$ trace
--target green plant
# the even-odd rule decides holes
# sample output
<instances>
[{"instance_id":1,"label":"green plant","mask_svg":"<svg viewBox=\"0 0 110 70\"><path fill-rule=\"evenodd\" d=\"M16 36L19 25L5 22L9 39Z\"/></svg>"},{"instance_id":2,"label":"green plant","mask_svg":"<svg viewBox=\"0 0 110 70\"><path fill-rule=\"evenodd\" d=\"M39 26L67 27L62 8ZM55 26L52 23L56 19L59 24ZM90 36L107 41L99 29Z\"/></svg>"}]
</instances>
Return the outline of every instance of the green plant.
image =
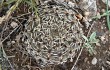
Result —
<instances>
[{"instance_id":1,"label":"green plant","mask_svg":"<svg viewBox=\"0 0 110 70\"><path fill-rule=\"evenodd\" d=\"M107 19L107 25L110 32L110 18L109 18L110 17L110 10L108 10L108 0L106 0L106 12L103 13L104 13L98 16L92 17L92 19L100 19L102 17L106 16ZM100 18L99 18L100 17Z\"/></svg>"},{"instance_id":2,"label":"green plant","mask_svg":"<svg viewBox=\"0 0 110 70\"><path fill-rule=\"evenodd\" d=\"M83 45L83 47L87 48L90 54L94 54L95 50L94 49L94 44L96 44L100 41L97 39L96 38L96 32L93 32L90 36L89 38L83 35L81 36L84 38L85 42Z\"/></svg>"},{"instance_id":3,"label":"green plant","mask_svg":"<svg viewBox=\"0 0 110 70\"><path fill-rule=\"evenodd\" d=\"M92 19L100 19L102 17L109 15L110 12L110 10L108 10L108 13L107 12L104 12L104 13L98 16L94 16L94 17L92 17ZM99 18L100 17L100 18Z\"/></svg>"},{"instance_id":4,"label":"green plant","mask_svg":"<svg viewBox=\"0 0 110 70\"><path fill-rule=\"evenodd\" d=\"M110 18L108 10L108 0L106 0L106 6L107 4L106 8L107 6L106 10L107 9L106 13L108 14L107 17L107 23L109 31L110 31L110 21L109 16Z\"/></svg>"},{"instance_id":5,"label":"green plant","mask_svg":"<svg viewBox=\"0 0 110 70\"><path fill-rule=\"evenodd\" d=\"M26 2L35 13L35 16L38 17L38 10L36 6L37 6L36 3L38 1L34 0L24 0L24 2Z\"/></svg>"}]
</instances>

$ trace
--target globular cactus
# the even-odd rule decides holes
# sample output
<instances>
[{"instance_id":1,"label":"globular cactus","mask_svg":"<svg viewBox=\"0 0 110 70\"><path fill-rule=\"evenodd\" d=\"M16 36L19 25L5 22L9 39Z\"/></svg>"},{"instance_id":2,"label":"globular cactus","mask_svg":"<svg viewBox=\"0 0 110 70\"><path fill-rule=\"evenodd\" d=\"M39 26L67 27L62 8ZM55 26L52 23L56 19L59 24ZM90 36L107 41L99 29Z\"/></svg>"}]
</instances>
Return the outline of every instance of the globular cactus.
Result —
<instances>
[{"instance_id":1,"label":"globular cactus","mask_svg":"<svg viewBox=\"0 0 110 70\"><path fill-rule=\"evenodd\" d=\"M63 6L55 4L53 5L45 4L43 4L38 6L38 12L40 20L39 22L36 18L36 22L32 21L29 24L26 28L27 32L26 33L27 38L26 43L28 45L27 49L30 54L37 60L41 59L44 63L42 64L53 63L58 63L67 61L68 58L74 58L75 54L75 53L80 47L82 43L82 39L81 35L83 34L82 26L83 27L76 15L78 15L79 14L75 11L69 8L66 8Z\"/></svg>"}]
</instances>

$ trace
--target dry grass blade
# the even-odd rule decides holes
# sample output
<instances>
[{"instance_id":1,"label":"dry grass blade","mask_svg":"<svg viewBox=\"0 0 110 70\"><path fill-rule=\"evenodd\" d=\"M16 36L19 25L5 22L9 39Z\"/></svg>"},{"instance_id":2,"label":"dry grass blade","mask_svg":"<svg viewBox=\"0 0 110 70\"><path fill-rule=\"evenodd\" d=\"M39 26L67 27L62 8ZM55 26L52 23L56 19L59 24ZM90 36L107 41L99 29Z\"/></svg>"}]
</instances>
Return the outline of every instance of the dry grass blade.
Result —
<instances>
[{"instance_id":1,"label":"dry grass blade","mask_svg":"<svg viewBox=\"0 0 110 70\"><path fill-rule=\"evenodd\" d=\"M9 20L11 14L12 14L22 1L23 0L17 0L15 4L7 11L7 13L3 18L2 16L2 21L1 19L0 24L2 24L4 20L5 21Z\"/></svg>"},{"instance_id":2,"label":"dry grass blade","mask_svg":"<svg viewBox=\"0 0 110 70\"><path fill-rule=\"evenodd\" d=\"M0 42L0 49L2 50L3 56L4 57L5 57L8 62L9 63L12 70L15 70L11 63L10 62L5 52L1 41Z\"/></svg>"},{"instance_id":3,"label":"dry grass blade","mask_svg":"<svg viewBox=\"0 0 110 70\"><path fill-rule=\"evenodd\" d=\"M17 30L20 26L21 25L17 26L7 37L4 37L6 38L2 40L4 41L1 41L2 43L7 39L9 38L11 34Z\"/></svg>"}]
</instances>

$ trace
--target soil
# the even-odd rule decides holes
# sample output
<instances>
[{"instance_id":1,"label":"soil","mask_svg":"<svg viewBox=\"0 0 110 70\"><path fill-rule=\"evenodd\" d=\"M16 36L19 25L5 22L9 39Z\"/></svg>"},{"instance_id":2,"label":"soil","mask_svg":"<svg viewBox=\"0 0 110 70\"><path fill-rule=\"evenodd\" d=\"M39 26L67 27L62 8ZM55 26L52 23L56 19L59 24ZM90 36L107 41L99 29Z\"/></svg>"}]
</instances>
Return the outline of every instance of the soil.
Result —
<instances>
[{"instance_id":1,"label":"soil","mask_svg":"<svg viewBox=\"0 0 110 70\"><path fill-rule=\"evenodd\" d=\"M26 46L23 42L26 38L27 37L23 37L22 32L23 31L25 30L23 25L18 27L17 30L15 30L4 42L3 40L12 32L14 28L10 26L10 22L14 22L18 22L19 24L19 21L23 22L20 24L25 24L26 21L24 20L21 21L21 20L16 20L12 19L14 20L9 20L11 21L9 22L3 23L5 24L0 25L0 31L1 41L3 41L3 47L0 52L1 54L1 55L5 55L2 52L5 51L7 56L8 56L9 62L8 60L7 62L6 56L4 56L0 57L0 67L2 66L2 69L5 70L14 70L13 68L8 65L10 65L9 60L12 63L10 64L16 66L15 69L16 70L71 70L71 69L75 62L80 51L78 53L77 51L77 56L74 57L73 62L68 62L70 61L64 62L66 63L56 65L52 64L48 66L44 67L41 68L39 64L36 64L39 62L37 62L31 57L34 57L26 53L26 50L24 49ZM106 21L106 17L102 17L99 19L92 19L94 20L90 23L94 25L93 26L90 32L91 33L95 31L98 39L100 40L99 45L95 46L95 48L96 54L92 55L90 55L88 51L86 50L88 49L83 49L83 50L74 69L75 70L110 70L110 31L108 31L107 23ZM104 4L98 0L97 1L98 12L101 14L104 12L102 10L106 9L105 4ZM91 62L92 62L93 58L95 58L97 59L97 63L93 65ZM16 14L12 14L13 16L17 16L18 14L18 12L14 13ZM0 16L3 16L1 15L5 13L4 12L0 12ZM25 12L23 11L19 13L19 14L23 14ZM88 31L90 30L85 30L85 35ZM26 19L28 18L26 17L20 17ZM3 67L1 64L4 64ZM2 59L4 60L1 61L1 59ZM6 8L5 11L7 10Z\"/></svg>"}]
</instances>

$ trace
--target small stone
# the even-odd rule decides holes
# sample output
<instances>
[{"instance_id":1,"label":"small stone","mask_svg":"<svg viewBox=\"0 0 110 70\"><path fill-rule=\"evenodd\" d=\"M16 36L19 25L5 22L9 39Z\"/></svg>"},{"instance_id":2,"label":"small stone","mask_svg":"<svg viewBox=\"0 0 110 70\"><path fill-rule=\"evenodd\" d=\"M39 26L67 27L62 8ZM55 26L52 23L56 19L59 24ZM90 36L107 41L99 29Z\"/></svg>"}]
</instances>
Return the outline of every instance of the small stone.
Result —
<instances>
[{"instance_id":1,"label":"small stone","mask_svg":"<svg viewBox=\"0 0 110 70\"><path fill-rule=\"evenodd\" d=\"M18 26L19 25L15 22L12 22L10 25L14 28Z\"/></svg>"},{"instance_id":2,"label":"small stone","mask_svg":"<svg viewBox=\"0 0 110 70\"><path fill-rule=\"evenodd\" d=\"M88 17L90 14L90 12L86 12L88 11L84 12L85 17Z\"/></svg>"},{"instance_id":3,"label":"small stone","mask_svg":"<svg viewBox=\"0 0 110 70\"><path fill-rule=\"evenodd\" d=\"M107 64L110 65L110 61L106 61Z\"/></svg>"},{"instance_id":4,"label":"small stone","mask_svg":"<svg viewBox=\"0 0 110 70\"><path fill-rule=\"evenodd\" d=\"M102 37L100 38L102 42L105 40L105 35L102 35L104 36L100 36Z\"/></svg>"},{"instance_id":5,"label":"small stone","mask_svg":"<svg viewBox=\"0 0 110 70\"><path fill-rule=\"evenodd\" d=\"M72 3L70 0L68 3L70 7L75 7L75 3Z\"/></svg>"},{"instance_id":6,"label":"small stone","mask_svg":"<svg viewBox=\"0 0 110 70\"><path fill-rule=\"evenodd\" d=\"M101 29L104 29L103 25L102 27L101 25Z\"/></svg>"},{"instance_id":7,"label":"small stone","mask_svg":"<svg viewBox=\"0 0 110 70\"><path fill-rule=\"evenodd\" d=\"M17 43L15 41L11 41L12 45L13 44Z\"/></svg>"},{"instance_id":8,"label":"small stone","mask_svg":"<svg viewBox=\"0 0 110 70\"><path fill-rule=\"evenodd\" d=\"M102 65L102 70L105 70L103 66Z\"/></svg>"},{"instance_id":9,"label":"small stone","mask_svg":"<svg viewBox=\"0 0 110 70\"><path fill-rule=\"evenodd\" d=\"M102 9L101 12L104 13L107 11L104 9Z\"/></svg>"},{"instance_id":10,"label":"small stone","mask_svg":"<svg viewBox=\"0 0 110 70\"><path fill-rule=\"evenodd\" d=\"M93 58L91 63L94 65L96 65L97 64L97 60L95 56L94 58Z\"/></svg>"}]
</instances>

